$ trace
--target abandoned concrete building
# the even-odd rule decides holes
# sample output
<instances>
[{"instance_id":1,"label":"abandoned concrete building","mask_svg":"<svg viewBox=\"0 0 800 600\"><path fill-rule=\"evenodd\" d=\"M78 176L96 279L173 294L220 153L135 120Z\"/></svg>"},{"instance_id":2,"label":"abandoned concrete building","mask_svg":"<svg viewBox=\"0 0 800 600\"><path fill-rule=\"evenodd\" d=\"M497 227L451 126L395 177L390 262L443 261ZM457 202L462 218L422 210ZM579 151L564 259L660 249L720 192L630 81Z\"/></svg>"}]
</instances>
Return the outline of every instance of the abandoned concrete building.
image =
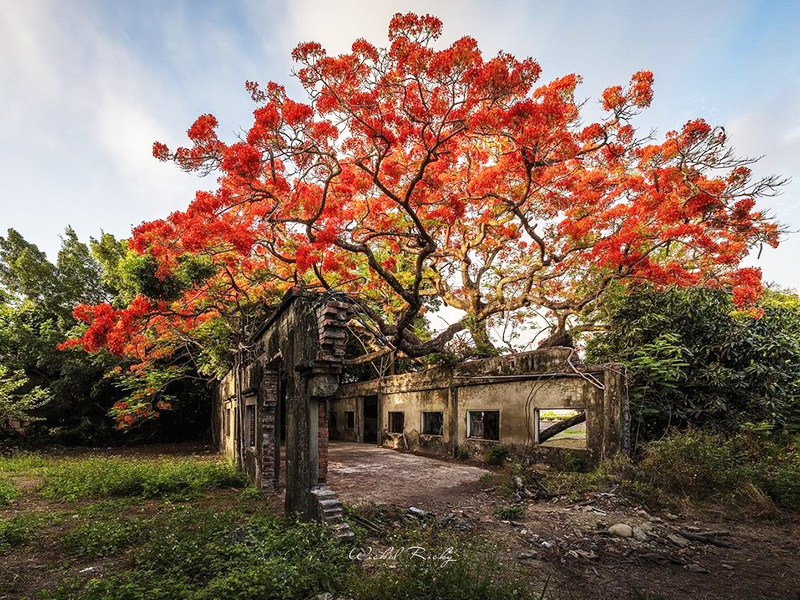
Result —
<instances>
[{"instance_id":1,"label":"abandoned concrete building","mask_svg":"<svg viewBox=\"0 0 800 600\"><path fill-rule=\"evenodd\" d=\"M578 364L573 349L558 347L507 356L465 362L458 365L346 384L340 384L351 306L340 297L292 291L255 335L252 358L226 375L216 388L215 426L221 450L237 460L253 483L267 494L278 494L285 485L285 511L328 522L346 536L346 525L341 521L342 507L334 491L326 486L329 440L343 440L444 457L461 457L482 452L494 445L516 446L543 453L577 453L590 463L628 448L628 415L626 390L621 366L613 364L595 366ZM553 435L542 429L541 412L556 409L570 409L578 413L575 423L585 420L585 439L580 443L562 444L542 443Z\"/></svg>"}]
</instances>

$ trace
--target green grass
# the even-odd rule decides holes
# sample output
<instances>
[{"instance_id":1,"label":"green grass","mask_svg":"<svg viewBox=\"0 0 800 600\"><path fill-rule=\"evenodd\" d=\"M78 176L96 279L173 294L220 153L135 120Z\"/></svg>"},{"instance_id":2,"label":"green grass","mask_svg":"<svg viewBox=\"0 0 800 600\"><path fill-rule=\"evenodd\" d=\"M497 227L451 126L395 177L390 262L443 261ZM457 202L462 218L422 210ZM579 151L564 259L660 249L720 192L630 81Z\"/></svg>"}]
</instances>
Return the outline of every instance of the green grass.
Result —
<instances>
[{"instance_id":1,"label":"green grass","mask_svg":"<svg viewBox=\"0 0 800 600\"><path fill-rule=\"evenodd\" d=\"M523 518L526 511L524 505L518 504L495 507L494 514L498 519L505 520L517 520Z\"/></svg>"},{"instance_id":2,"label":"green grass","mask_svg":"<svg viewBox=\"0 0 800 600\"><path fill-rule=\"evenodd\" d=\"M75 555L100 556L107 556L115 554L139 541L146 533L147 523L140 520L128 519L101 519L96 521L83 522L73 527L61 540L61 545L66 553Z\"/></svg>"},{"instance_id":3,"label":"green grass","mask_svg":"<svg viewBox=\"0 0 800 600\"><path fill-rule=\"evenodd\" d=\"M482 538L468 540L462 536L427 530L403 530L386 541L387 546L406 549L396 561L375 561L368 575L363 570L351 571L345 597L361 600L478 600L528 600L545 597L546 582L542 581L541 589L532 589L530 582L517 577L499 561L497 548L489 540Z\"/></svg>"},{"instance_id":4,"label":"green grass","mask_svg":"<svg viewBox=\"0 0 800 600\"><path fill-rule=\"evenodd\" d=\"M146 498L190 499L209 489L228 487L243 487L246 483L244 476L230 463L222 461L160 460L134 460L119 458L88 458L59 461L41 470L43 478L42 495L50 500L71 501L82 498L135 496Z\"/></svg>"},{"instance_id":5,"label":"green grass","mask_svg":"<svg viewBox=\"0 0 800 600\"><path fill-rule=\"evenodd\" d=\"M8 457L0 457L0 473L4 473L17 474L25 472L32 472L46 465L46 459L42 455L30 453L19 453Z\"/></svg>"},{"instance_id":6,"label":"green grass","mask_svg":"<svg viewBox=\"0 0 800 600\"><path fill-rule=\"evenodd\" d=\"M12 500L20 496L21 494L20 490L7 478L1 475L0 476L0 505L8 504Z\"/></svg>"},{"instance_id":7,"label":"green grass","mask_svg":"<svg viewBox=\"0 0 800 600\"><path fill-rule=\"evenodd\" d=\"M359 562L349 555L353 545L336 541L331 530L319 524L290 521L271 512L271 504L250 490L212 492L208 490L243 485L243 478L229 463L178 459L58 458L26 456L3 463L7 471L42 477L43 487L22 492L66 503L51 504L46 511L23 513L0 522L0 552L8 562L46 551L42 564L65 565L59 580L40 591L36 586L36 572L22 574L40 600L131 600L294 599L313 598L325 592L355 600L384 600L388 598L423 600L529 600L528 581L519 580L498 560L496 549L486 540L421 524L405 525L378 540L365 530L358 530L359 546L392 545L411 549L396 560ZM100 571L79 575L85 566L103 565ZM197 502L172 502L203 493ZM451 555L452 563L435 559ZM30 545L20 557L15 552ZM508 507L514 515L520 508Z\"/></svg>"},{"instance_id":8,"label":"green grass","mask_svg":"<svg viewBox=\"0 0 800 600\"><path fill-rule=\"evenodd\" d=\"M37 531L47 524L58 520L60 516L52 513L30 512L18 515L5 519L0 519L0 554L4 554L12 548L27 544L33 537Z\"/></svg>"},{"instance_id":9,"label":"green grass","mask_svg":"<svg viewBox=\"0 0 800 600\"><path fill-rule=\"evenodd\" d=\"M84 586L78 581L71 582L54 591L41 593L41 598L56 598L62 600L141 600L156 598L175 600L194 600L224 598L307 598L326 591L335 592L341 590L348 571L354 566L347 556L348 549L334 540L330 530L320 525L290 522L261 510L248 512L235 505L223 510L185 505L171 507L150 519L136 524L129 521L117 520L80 525L64 538L68 547L93 555L110 555L128 549L124 570L91 580ZM117 540L118 544L104 543L104 539Z\"/></svg>"}]
</instances>

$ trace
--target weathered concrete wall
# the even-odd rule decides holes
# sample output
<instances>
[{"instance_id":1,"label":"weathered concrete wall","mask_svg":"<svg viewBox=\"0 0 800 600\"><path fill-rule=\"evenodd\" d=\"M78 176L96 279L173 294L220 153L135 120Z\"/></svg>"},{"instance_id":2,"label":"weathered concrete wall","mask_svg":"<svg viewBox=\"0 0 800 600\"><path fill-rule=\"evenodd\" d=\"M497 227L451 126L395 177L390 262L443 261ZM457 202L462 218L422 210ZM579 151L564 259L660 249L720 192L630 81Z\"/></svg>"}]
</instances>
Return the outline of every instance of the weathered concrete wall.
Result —
<instances>
[{"instance_id":1,"label":"weathered concrete wall","mask_svg":"<svg viewBox=\"0 0 800 600\"><path fill-rule=\"evenodd\" d=\"M341 439L354 439L344 428L344 411L354 409L357 422L360 417L359 403L365 396L378 395L381 430L378 444L397 449L451 456L461 451L478 452L497 444L535 445L538 440L535 424L538 410L569 409L586 411L586 453L593 462L627 446L627 408L620 365L591 366L579 365L572 350L567 348L551 348L517 355L465 362L454 367L445 367L340 386L332 408L337 414L335 436ZM491 422L495 423L495 410L499 415L499 440L470 437L469 411L492 411ZM442 412L444 423L441 435L425 435L422 426L423 412ZM389 430L391 412L403 412L403 433L394 433Z\"/></svg>"}]
</instances>

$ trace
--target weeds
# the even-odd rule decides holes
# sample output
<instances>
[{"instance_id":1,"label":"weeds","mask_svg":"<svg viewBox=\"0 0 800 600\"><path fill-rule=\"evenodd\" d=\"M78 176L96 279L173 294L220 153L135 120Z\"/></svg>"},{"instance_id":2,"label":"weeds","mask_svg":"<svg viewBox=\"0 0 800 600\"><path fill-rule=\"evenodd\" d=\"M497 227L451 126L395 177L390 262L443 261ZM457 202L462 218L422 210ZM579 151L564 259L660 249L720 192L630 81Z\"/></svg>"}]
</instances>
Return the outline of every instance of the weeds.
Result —
<instances>
[{"instance_id":1,"label":"weeds","mask_svg":"<svg viewBox=\"0 0 800 600\"><path fill-rule=\"evenodd\" d=\"M545 482L548 488L575 496L579 494L616 487L618 494L632 501L654 507L675 507L687 503L699 505L721 504L751 510L762 516L775 515L775 505L796 509L800 507L800 449L795 441L782 443L752 435L730 437L693 430L689 430L646 445L642 459L636 463L623 456L616 456L588 472L551 472Z\"/></svg>"},{"instance_id":2,"label":"weeds","mask_svg":"<svg viewBox=\"0 0 800 600\"><path fill-rule=\"evenodd\" d=\"M110 519L82 523L72 528L61 540L61 546L67 553L92 556L106 556L118 553L119 551L136 543L143 537L146 531L146 524L142 521Z\"/></svg>"},{"instance_id":3,"label":"weeds","mask_svg":"<svg viewBox=\"0 0 800 600\"><path fill-rule=\"evenodd\" d=\"M393 548L406 548L395 560L378 560L366 568L372 568L372 573L366 574L363 570L351 571L346 595L356 600L382 600L388 598L399 600L523 600L537 598L526 584L513 576L499 561L496 548L487 540L472 540L468 543L458 536L437 534L430 531L415 530L402 532L388 541Z\"/></svg>"},{"instance_id":4,"label":"weeds","mask_svg":"<svg viewBox=\"0 0 800 600\"><path fill-rule=\"evenodd\" d=\"M10 548L21 546L29 542L33 536L35 532L45 524L52 521L57 518L58 515L37 513L28 513L5 519L0 519L0 554L7 552Z\"/></svg>"},{"instance_id":5,"label":"weeds","mask_svg":"<svg viewBox=\"0 0 800 600\"><path fill-rule=\"evenodd\" d=\"M518 520L524 517L525 513L525 506L521 504L515 504L513 505L495 507L494 514L498 519L507 521L512 520Z\"/></svg>"},{"instance_id":6,"label":"weeds","mask_svg":"<svg viewBox=\"0 0 800 600\"><path fill-rule=\"evenodd\" d=\"M129 460L118 458L92 458L79 460L65 460L43 469L42 495L48 499L64 501L73 501L80 498L134 496L149 498L167 498L183 500L196 496L205 490L224 487L243 487L247 480L231 463L225 462L170 461L166 460L157 461Z\"/></svg>"},{"instance_id":7,"label":"weeds","mask_svg":"<svg viewBox=\"0 0 800 600\"><path fill-rule=\"evenodd\" d=\"M8 479L0 474L0 505L8 504L12 500L20 496L21 494L20 490Z\"/></svg>"}]
</instances>

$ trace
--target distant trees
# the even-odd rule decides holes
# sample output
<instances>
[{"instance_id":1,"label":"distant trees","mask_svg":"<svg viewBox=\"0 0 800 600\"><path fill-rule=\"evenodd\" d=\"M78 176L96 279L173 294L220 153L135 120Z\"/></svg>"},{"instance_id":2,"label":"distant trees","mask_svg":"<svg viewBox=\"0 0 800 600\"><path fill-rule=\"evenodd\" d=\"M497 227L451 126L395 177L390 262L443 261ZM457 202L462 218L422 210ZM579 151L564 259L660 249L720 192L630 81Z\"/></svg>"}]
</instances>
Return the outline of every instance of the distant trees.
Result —
<instances>
[{"instance_id":1,"label":"distant trees","mask_svg":"<svg viewBox=\"0 0 800 600\"><path fill-rule=\"evenodd\" d=\"M177 355L165 361L154 361L148 374L129 370L132 361L115 356L107 351L88 354L76 348L60 350L59 346L72 337L83 334L86 326L72 315L74 306L81 303L125 302L136 293L136 278L123 268L128 246L107 234L87 245L80 241L72 228L67 226L55 264L51 263L43 252L12 228L0 240L0 423L9 419L19 419L29 423L28 434L45 436L52 441L66 443L106 443L113 439L115 422L108 416L116 404L147 389L155 401L170 402L179 391L183 401L175 405L184 422L175 427L176 435L192 427L200 427L206 413L203 383L192 369L175 369L175 363L190 364L185 356ZM180 410L191 406L191 415Z\"/></svg>"}]
</instances>

